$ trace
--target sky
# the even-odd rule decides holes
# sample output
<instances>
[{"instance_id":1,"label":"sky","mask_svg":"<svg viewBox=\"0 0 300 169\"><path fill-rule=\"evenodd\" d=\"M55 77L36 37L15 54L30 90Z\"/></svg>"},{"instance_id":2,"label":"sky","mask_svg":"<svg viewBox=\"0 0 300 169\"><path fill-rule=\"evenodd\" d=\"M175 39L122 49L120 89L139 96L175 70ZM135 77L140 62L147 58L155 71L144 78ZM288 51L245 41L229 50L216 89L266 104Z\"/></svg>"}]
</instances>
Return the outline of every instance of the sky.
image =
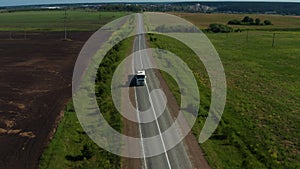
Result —
<instances>
[{"instance_id":1,"label":"sky","mask_svg":"<svg viewBox=\"0 0 300 169\"><path fill-rule=\"evenodd\" d=\"M75 3L97 3L116 2L149 2L149 0L4 0L0 0L0 6L10 6L29 5L49 4L56 4ZM211 2L218 1L223 1L242 2L248 2L252 1L259 2L300 2L300 0L202 0L203 1L207 1ZM179 2L192 1L200 1L201 3L201 0L150 0L152 2L176 2L181 1Z\"/></svg>"}]
</instances>

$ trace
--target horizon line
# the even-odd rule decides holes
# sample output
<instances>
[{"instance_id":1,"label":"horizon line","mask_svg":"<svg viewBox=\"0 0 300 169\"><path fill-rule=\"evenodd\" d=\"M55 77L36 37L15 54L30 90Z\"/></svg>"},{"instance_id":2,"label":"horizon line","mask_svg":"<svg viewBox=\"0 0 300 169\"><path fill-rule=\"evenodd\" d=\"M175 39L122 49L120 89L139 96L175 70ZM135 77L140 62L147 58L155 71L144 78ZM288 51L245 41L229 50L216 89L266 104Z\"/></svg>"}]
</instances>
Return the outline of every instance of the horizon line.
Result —
<instances>
[{"instance_id":1,"label":"horizon line","mask_svg":"<svg viewBox=\"0 0 300 169\"><path fill-rule=\"evenodd\" d=\"M35 6L54 5L62 5L91 4L126 4L153 3L198 3L196 2L203 3L251 3L300 3L300 0L287 0L289 1L283 0L177 0L179 1L175 0L174 1L170 0L154 0L150 1L144 0L127 0L123 1L119 0L109 0L102 2L94 2L88 1L84 2L85 1L83 0L83 2L55 2L51 3L52 2L46 3L48 2L42 3L44 2L39 3L35 3L29 4L31 3L18 4L14 4L0 5L1 8L6 7L18 7Z\"/></svg>"}]
</instances>

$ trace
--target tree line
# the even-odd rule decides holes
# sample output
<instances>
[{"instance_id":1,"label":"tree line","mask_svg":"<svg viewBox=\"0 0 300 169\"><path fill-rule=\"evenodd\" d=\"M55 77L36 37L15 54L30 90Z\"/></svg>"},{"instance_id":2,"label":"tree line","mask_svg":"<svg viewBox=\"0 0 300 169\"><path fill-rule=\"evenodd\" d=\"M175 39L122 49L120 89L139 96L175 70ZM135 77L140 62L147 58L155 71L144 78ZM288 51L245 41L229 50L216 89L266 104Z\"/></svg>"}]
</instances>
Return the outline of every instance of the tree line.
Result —
<instances>
[{"instance_id":1,"label":"tree line","mask_svg":"<svg viewBox=\"0 0 300 169\"><path fill-rule=\"evenodd\" d=\"M265 20L262 22L260 18L258 18L254 19L248 16L246 16L241 20L235 19L228 21L228 25L272 25L272 22L269 20Z\"/></svg>"},{"instance_id":2,"label":"tree line","mask_svg":"<svg viewBox=\"0 0 300 169\"><path fill-rule=\"evenodd\" d=\"M227 25L216 23L214 23L210 24L208 28L206 30L207 32L220 33L238 32L239 32L243 31L239 28L237 29L234 29L228 25L246 25L244 26L251 25L262 25L260 26L267 25L273 25L271 21L269 20L265 20L263 21L259 18L254 19L248 16L246 16L241 20L235 19L228 21Z\"/></svg>"}]
</instances>

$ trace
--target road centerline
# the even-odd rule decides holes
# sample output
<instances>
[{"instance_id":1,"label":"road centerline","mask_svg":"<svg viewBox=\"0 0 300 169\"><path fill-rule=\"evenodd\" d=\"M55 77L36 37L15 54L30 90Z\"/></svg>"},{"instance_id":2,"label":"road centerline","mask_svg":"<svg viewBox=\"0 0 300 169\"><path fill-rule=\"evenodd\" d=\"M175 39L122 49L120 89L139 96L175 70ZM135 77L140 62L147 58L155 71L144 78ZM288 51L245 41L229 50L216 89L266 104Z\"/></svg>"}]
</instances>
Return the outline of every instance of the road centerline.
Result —
<instances>
[{"instance_id":1,"label":"road centerline","mask_svg":"<svg viewBox=\"0 0 300 169\"><path fill-rule=\"evenodd\" d=\"M137 97L136 89L134 86L134 93L135 97L136 109L137 115L139 126L139 130L141 141L142 150L144 163L145 163L145 169L147 169L147 162L145 152L144 144L143 140L143 136L141 128L141 123L139 122L141 122L140 118L139 109ZM135 73L134 69L135 71L134 64L134 54L133 52L132 63L132 72L133 74ZM134 52L134 49L133 50Z\"/></svg>"},{"instance_id":2,"label":"road centerline","mask_svg":"<svg viewBox=\"0 0 300 169\"><path fill-rule=\"evenodd\" d=\"M156 113L154 107L152 99L150 95L150 92L147 83L147 81L145 81L145 85L148 96L150 102L151 108L153 112L155 119L156 125L158 129L164 152L168 165L168 168L171 169L172 169L168 155L164 141L163 137L162 136L160 125L159 125ZM142 38L141 37L143 36L142 31L143 33L142 26L142 21L141 14L138 14L139 17L138 20L139 32L140 30L138 37L138 45L139 57L141 65L141 68L145 67L143 65L141 49L141 42ZM136 95L136 91L135 89L135 93ZM139 114L139 111L138 112Z\"/></svg>"}]
</instances>

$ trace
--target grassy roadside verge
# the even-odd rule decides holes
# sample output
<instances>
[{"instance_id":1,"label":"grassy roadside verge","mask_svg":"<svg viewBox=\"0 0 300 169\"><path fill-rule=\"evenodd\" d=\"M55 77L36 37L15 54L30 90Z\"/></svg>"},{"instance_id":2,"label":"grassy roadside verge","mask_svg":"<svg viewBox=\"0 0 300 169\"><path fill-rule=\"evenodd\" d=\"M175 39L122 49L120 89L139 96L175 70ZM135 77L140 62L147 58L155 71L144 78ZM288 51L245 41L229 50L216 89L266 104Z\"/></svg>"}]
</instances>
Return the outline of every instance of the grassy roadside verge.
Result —
<instances>
[{"instance_id":1,"label":"grassy roadside verge","mask_svg":"<svg viewBox=\"0 0 300 169\"><path fill-rule=\"evenodd\" d=\"M92 168L115 169L121 168L121 161L119 156L110 153L96 145L86 134L83 130L77 118L71 101L66 107L66 110L53 139L46 149L40 161L39 169L44 169L79 168ZM120 132L122 131L122 126L121 115L118 113L113 104L110 92L111 81L114 71L120 62L130 53L133 40L132 37L121 42L112 48L104 58L98 70L101 73L97 75L96 84L96 94L99 107L105 118L110 124L114 128Z\"/></svg>"},{"instance_id":2,"label":"grassy roadside verge","mask_svg":"<svg viewBox=\"0 0 300 169\"><path fill-rule=\"evenodd\" d=\"M227 78L228 94L226 107L221 122L213 136L206 142L201 145L205 152L210 165L214 168L294 168L300 167L299 162L299 137L300 133L297 130L300 126L299 118L300 96L297 72L299 71L300 58L299 60L300 51L297 45L300 43L298 34L280 34L276 46L272 49L271 42L272 34L258 31L253 31L248 42L245 39L245 33L220 34L208 34L208 36L216 48L219 53L224 66ZM210 86L206 71L203 66L193 53L186 46L175 40L161 35L147 35L151 48L161 48L172 52L178 56L189 65L198 81L200 95L201 99L200 110L196 124L192 131L197 137L203 125L208 111L210 101ZM162 74L178 101L180 95L177 85L171 77L162 71Z\"/></svg>"}]
</instances>

